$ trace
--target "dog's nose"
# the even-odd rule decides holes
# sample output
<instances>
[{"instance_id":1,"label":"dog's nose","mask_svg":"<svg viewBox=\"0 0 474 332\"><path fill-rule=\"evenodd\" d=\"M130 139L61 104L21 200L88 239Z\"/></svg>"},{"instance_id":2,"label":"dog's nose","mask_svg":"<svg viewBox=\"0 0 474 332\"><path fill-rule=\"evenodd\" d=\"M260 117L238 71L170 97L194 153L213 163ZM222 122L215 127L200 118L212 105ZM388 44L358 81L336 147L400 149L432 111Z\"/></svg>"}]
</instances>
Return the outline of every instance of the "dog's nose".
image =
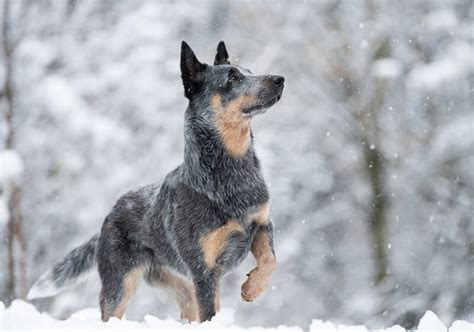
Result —
<instances>
[{"instance_id":1,"label":"dog's nose","mask_svg":"<svg viewBox=\"0 0 474 332\"><path fill-rule=\"evenodd\" d=\"M271 80L272 80L273 83L279 86L283 85L283 84L285 80L286 79L282 76L272 76Z\"/></svg>"}]
</instances>

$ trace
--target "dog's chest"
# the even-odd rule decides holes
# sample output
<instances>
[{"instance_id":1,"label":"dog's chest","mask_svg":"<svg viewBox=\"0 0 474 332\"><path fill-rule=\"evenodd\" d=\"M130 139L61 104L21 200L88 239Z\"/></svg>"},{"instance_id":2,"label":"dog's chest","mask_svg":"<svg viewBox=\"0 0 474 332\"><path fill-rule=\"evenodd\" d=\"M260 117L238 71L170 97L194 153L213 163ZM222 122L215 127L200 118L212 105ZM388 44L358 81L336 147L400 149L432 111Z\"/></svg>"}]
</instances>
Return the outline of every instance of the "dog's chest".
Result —
<instances>
[{"instance_id":1,"label":"dog's chest","mask_svg":"<svg viewBox=\"0 0 474 332\"><path fill-rule=\"evenodd\" d=\"M270 204L267 202L250 208L246 212L246 213L238 217L228 219L226 222L208 232L200 238L200 245L205 263L208 267L212 268L217 265L227 270L237 265L245 258L249 251L254 237L258 227L266 225L269 221L269 216Z\"/></svg>"}]
</instances>

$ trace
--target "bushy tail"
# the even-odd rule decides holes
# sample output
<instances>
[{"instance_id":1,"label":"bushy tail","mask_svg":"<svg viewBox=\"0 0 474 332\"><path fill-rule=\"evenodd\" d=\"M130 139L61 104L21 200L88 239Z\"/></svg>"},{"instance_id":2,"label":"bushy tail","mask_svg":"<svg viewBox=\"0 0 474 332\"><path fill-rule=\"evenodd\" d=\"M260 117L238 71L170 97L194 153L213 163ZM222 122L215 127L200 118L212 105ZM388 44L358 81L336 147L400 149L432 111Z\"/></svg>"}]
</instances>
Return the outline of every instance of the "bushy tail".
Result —
<instances>
[{"instance_id":1,"label":"bushy tail","mask_svg":"<svg viewBox=\"0 0 474 332\"><path fill-rule=\"evenodd\" d=\"M96 254L99 235L95 235L91 240L73 250L65 256L63 260L57 264L51 269L45 272L35 283L30 290L27 296L29 300L37 298L48 297L56 295L66 289L78 284L86 278L89 272L95 267L97 260L97 256Z\"/></svg>"}]
</instances>

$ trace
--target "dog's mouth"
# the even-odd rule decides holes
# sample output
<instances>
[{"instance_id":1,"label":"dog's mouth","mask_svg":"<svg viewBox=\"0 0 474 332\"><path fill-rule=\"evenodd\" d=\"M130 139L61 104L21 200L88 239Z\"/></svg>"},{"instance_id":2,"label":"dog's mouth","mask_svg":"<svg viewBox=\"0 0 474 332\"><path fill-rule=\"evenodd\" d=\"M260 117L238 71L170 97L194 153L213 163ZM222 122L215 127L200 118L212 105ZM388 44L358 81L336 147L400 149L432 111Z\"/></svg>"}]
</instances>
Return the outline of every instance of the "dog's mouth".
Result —
<instances>
[{"instance_id":1,"label":"dog's mouth","mask_svg":"<svg viewBox=\"0 0 474 332\"><path fill-rule=\"evenodd\" d=\"M268 108L272 106L280 100L282 95L283 89L281 89L277 94L271 97L264 102L259 104L254 105L243 110L243 113L246 115L251 116L265 113Z\"/></svg>"}]
</instances>

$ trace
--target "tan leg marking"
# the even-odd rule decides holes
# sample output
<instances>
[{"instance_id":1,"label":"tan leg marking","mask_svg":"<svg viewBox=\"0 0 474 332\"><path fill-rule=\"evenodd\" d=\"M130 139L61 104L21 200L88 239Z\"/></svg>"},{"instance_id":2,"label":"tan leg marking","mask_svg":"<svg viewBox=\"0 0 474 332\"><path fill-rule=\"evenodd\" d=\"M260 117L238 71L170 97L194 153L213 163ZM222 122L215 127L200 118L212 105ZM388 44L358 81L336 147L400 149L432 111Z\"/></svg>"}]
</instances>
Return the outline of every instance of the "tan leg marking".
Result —
<instances>
[{"instance_id":1,"label":"tan leg marking","mask_svg":"<svg viewBox=\"0 0 474 332\"><path fill-rule=\"evenodd\" d=\"M258 207L257 211L254 212L250 214L248 218L249 222L255 222L259 225L264 225L268 224L269 218L270 209L270 205L268 202Z\"/></svg>"},{"instance_id":2,"label":"tan leg marking","mask_svg":"<svg viewBox=\"0 0 474 332\"><path fill-rule=\"evenodd\" d=\"M215 291L215 311L218 312L220 311L220 288L218 285Z\"/></svg>"},{"instance_id":3,"label":"tan leg marking","mask_svg":"<svg viewBox=\"0 0 474 332\"><path fill-rule=\"evenodd\" d=\"M272 252L267 234L263 231L258 231L252 243L251 250L252 253L256 259L257 263L257 267L250 271L249 276L242 286L241 291L242 291L241 296L244 301L253 301L266 289L270 282L272 274L276 267L276 261Z\"/></svg>"},{"instance_id":4,"label":"tan leg marking","mask_svg":"<svg viewBox=\"0 0 474 332\"><path fill-rule=\"evenodd\" d=\"M166 269L160 269L160 278L161 282L171 290L174 296L180 310L181 314L181 318L190 321L190 322L199 320L199 313L195 291L193 283L190 281L177 275Z\"/></svg>"},{"instance_id":5,"label":"tan leg marking","mask_svg":"<svg viewBox=\"0 0 474 332\"><path fill-rule=\"evenodd\" d=\"M231 233L238 231L243 233L243 228L237 220L231 219L226 224L202 237L200 241L202 250L204 255L204 260L208 267L212 268L214 265L216 260L221 253L225 246L227 240Z\"/></svg>"},{"instance_id":6,"label":"tan leg marking","mask_svg":"<svg viewBox=\"0 0 474 332\"><path fill-rule=\"evenodd\" d=\"M241 96L232 101L227 105L223 107L220 95L216 94L211 98L211 106L215 113L216 123L219 133L228 152L234 157L241 157L246 153L250 145L250 118L244 117L242 113L243 109L255 103L255 98L250 96Z\"/></svg>"},{"instance_id":7,"label":"tan leg marking","mask_svg":"<svg viewBox=\"0 0 474 332\"><path fill-rule=\"evenodd\" d=\"M112 316L116 317L120 319L122 318L124 314L130 300L133 295L140 280L144 272L144 268L140 267L132 270L133 271L128 272L124 279L122 283L123 285L123 292L121 300L119 304L115 308L112 314Z\"/></svg>"}]
</instances>

